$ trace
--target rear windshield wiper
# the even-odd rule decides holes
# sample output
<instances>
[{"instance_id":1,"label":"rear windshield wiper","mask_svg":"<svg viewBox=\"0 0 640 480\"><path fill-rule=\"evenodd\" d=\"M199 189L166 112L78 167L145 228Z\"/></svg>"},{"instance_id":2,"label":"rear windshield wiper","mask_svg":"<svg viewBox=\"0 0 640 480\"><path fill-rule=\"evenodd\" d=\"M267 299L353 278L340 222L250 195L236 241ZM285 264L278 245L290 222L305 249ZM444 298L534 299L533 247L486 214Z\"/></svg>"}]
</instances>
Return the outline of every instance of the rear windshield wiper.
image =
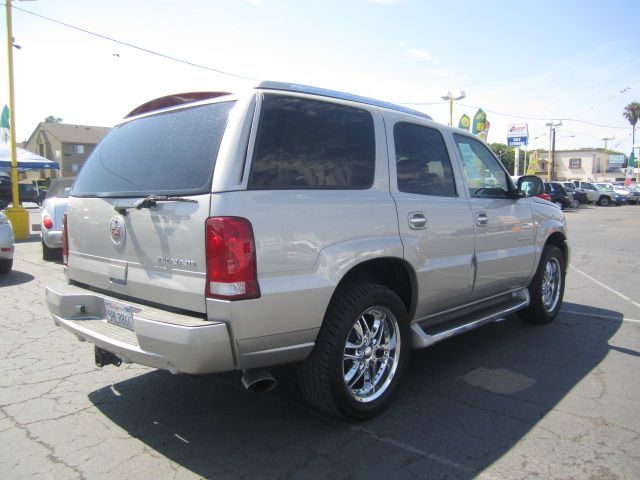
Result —
<instances>
[{"instance_id":1,"label":"rear windshield wiper","mask_svg":"<svg viewBox=\"0 0 640 480\"><path fill-rule=\"evenodd\" d=\"M117 205L113 207L119 214L125 215L129 212L126 211L133 208L139 210L143 208L149 208L155 206L159 202L186 202L197 203L197 200L181 197L174 196L156 195L152 194L140 199L131 205L125 206L119 206Z\"/></svg>"}]
</instances>

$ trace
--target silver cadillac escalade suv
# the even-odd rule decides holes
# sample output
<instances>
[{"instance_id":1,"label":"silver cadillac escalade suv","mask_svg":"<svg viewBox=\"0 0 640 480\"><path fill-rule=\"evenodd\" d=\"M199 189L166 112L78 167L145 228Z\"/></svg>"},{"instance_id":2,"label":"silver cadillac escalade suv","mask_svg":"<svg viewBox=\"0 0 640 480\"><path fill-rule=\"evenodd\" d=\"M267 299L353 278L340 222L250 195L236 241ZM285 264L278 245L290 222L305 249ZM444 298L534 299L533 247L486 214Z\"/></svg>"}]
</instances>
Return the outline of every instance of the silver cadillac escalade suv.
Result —
<instances>
[{"instance_id":1,"label":"silver cadillac escalade suv","mask_svg":"<svg viewBox=\"0 0 640 480\"><path fill-rule=\"evenodd\" d=\"M410 352L516 312L531 322L551 322L560 310L569 255L565 220L560 209L534 196L543 190L538 177L521 177L516 187L505 169L484 143L467 132L434 123L428 115L383 102L329 90L265 81L247 93L196 92L160 98L136 108L104 138L85 163L73 187L64 224L64 253L67 284L48 285L45 296L55 323L95 345L95 361L99 366L133 362L178 373L242 371L245 387L265 391L276 382L263 368L279 364L297 363L300 387L310 403L326 413L360 420L380 413L390 402L408 364Z\"/></svg>"}]
</instances>

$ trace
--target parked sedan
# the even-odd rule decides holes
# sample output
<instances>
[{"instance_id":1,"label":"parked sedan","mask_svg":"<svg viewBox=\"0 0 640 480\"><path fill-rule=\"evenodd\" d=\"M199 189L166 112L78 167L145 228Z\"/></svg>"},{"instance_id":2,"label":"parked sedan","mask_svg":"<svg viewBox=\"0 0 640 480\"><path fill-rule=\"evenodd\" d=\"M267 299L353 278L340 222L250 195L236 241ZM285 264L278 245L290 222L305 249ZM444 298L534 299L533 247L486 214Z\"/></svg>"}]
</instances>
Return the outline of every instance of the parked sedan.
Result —
<instances>
[{"instance_id":1,"label":"parked sedan","mask_svg":"<svg viewBox=\"0 0 640 480\"><path fill-rule=\"evenodd\" d=\"M613 185L614 189L619 189L628 192L627 201L630 205L635 205L640 203L640 191L635 187L630 185L625 187L623 183L614 183Z\"/></svg>"},{"instance_id":2,"label":"parked sedan","mask_svg":"<svg viewBox=\"0 0 640 480\"><path fill-rule=\"evenodd\" d=\"M46 197L42 205L41 214L41 228L43 260L55 260L61 258L62 250L62 220L63 216L66 212L69 193L76 177L66 177L52 180Z\"/></svg>"},{"instance_id":3,"label":"parked sedan","mask_svg":"<svg viewBox=\"0 0 640 480\"><path fill-rule=\"evenodd\" d=\"M12 226L5 214L0 211L0 274L6 274L11 271L13 262L14 246L14 235Z\"/></svg>"}]
</instances>

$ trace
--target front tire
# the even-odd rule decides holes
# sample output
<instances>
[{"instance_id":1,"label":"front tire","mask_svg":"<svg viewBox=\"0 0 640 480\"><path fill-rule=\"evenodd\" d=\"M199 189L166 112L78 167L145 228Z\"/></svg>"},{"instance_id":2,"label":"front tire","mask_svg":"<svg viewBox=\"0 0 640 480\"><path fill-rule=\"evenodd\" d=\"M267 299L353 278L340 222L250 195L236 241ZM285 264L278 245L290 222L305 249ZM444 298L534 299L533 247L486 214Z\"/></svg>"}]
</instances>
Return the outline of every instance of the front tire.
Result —
<instances>
[{"instance_id":1,"label":"front tire","mask_svg":"<svg viewBox=\"0 0 640 480\"><path fill-rule=\"evenodd\" d=\"M382 412L392 400L408 363L411 348L408 316L404 304L394 292L380 285L368 283L350 283L340 289L335 295L328 308L313 351L298 370L301 389L307 400L318 409L331 415L360 420L370 418Z\"/></svg>"},{"instance_id":2,"label":"front tire","mask_svg":"<svg viewBox=\"0 0 640 480\"><path fill-rule=\"evenodd\" d=\"M609 198L607 197L601 197L597 203L598 205L603 206L609 206L611 202Z\"/></svg>"},{"instance_id":3,"label":"front tire","mask_svg":"<svg viewBox=\"0 0 640 480\"><path fill-rule=\"evenodd\" d=\"M529 287L529 291L531 299L530 304L528 307L519 312L519 315L529 322L542 324L552 322L557 315L561 307L565 284L566 269L563 252L557 247L553 245L547 245L544 249L535 275Z\"/></svg>"}]
</instances>

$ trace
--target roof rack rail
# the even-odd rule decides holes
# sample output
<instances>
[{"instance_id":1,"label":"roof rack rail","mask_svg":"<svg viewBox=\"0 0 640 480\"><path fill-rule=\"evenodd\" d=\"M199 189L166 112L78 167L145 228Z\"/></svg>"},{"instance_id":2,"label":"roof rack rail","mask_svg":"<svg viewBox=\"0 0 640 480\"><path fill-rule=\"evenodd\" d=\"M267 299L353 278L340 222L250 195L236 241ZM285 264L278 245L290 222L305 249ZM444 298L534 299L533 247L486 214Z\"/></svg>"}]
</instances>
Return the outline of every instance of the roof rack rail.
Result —
<instances>
[{"instance_id":1,"label":"roof rack rail","mask_svg":"<svg viewBox=\"0 0 640 480\"><path fill-rule=\"evenodd\" d=\"M345 100L352 101L384 108L423 117L429 120L434 120L428 114L387 102L347 93L304 85L273 81L263 81L255 88L262 89L266 89L305 93Z\"/></svg>"}]
</instances>

